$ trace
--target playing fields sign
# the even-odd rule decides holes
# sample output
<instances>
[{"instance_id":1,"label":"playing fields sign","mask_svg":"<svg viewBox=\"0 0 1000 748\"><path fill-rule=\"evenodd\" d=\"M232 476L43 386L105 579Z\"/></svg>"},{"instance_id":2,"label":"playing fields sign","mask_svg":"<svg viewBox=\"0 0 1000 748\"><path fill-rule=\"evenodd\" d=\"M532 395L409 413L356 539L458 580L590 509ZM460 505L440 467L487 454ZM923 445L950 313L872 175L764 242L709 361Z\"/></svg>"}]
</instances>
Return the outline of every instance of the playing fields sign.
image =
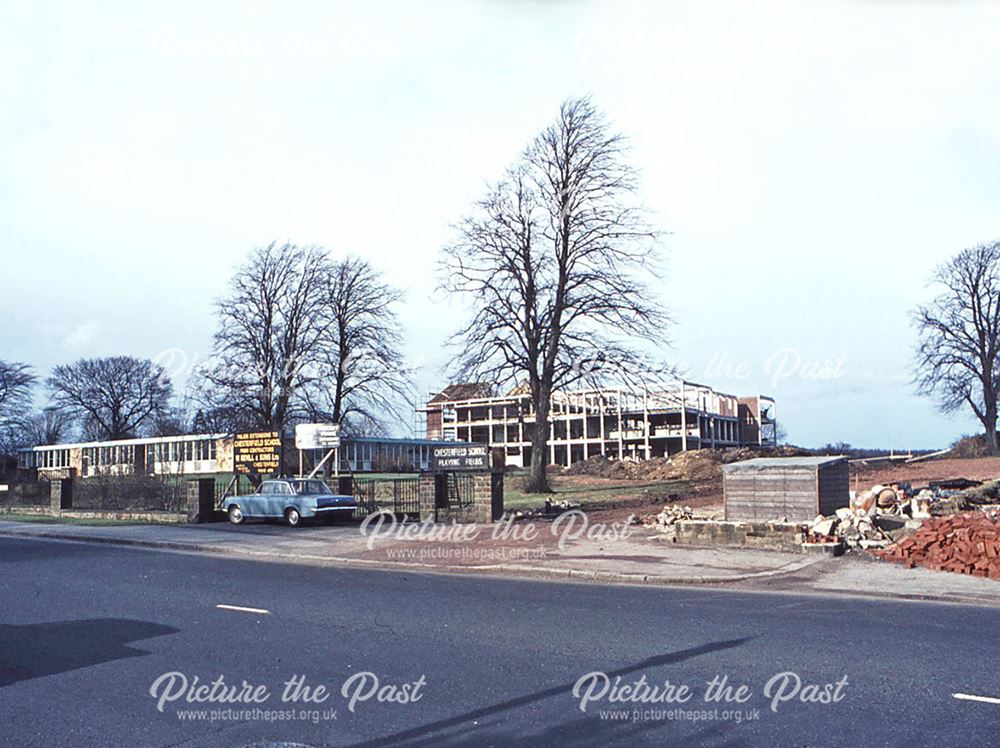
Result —
<instances>
[{"instance_id":1,"label":"playing fields sign","mask_svg":"<svg viewBox=\"0 0 1000 748\"><path fill-rule=\"evenodd\" d=\"M431 448L431 470L435 472L468 471L488 471L490 466L488 446L484 444L473 444L471 445L463 445L435 446Z\"/></svg>"}]
</instances>

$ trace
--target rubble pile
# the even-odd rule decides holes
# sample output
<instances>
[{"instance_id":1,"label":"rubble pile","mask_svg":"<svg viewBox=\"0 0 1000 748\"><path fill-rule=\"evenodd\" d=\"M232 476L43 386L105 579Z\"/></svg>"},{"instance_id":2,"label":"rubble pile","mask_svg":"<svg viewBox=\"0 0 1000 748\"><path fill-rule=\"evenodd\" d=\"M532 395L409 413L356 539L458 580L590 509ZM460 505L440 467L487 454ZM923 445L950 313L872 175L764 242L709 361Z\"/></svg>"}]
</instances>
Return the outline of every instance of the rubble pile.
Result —
<instances>
[{"instance_id":1,"label":"rubble pile","mask_svg":"<svg viewBox=\"0 0 1000 748\"><path fill-rule=\"evenodd\" d=\"M842 540L847 547L865 549L886 547L893 540L887 529L881 525L878 515L846 508L837 509L836 515L829 517L818 516L809 527L806 538L806 543L827 543Z\"/></svg>"},{"instance_id":2,"label":"rubble pile","mask_svg":"<svg viewBox=\"0 0 1000 748\"><path fill-rule=\"evenodd\" d=\"M817 516L808 528L805 537L805 543L833 543L841 541L849 548L873 549L886 547L920 527L922 521L934 515L957 514L965 505L962 493L952 490L943 490L940 485L915 491L909 483L887 485L877 484L868 489L852 494L849 507L838 509L833 516Z\"/></svg>"},{"instance_id":3,"label":"rubble pile","mask_svg":"<svg viewBox=\"0 0 1000 748\"><path fill-rule=\"evenodd\" d=\"M656 515L650 515L643 519L645 525L658 527L668 527L674 525L678 520L693 519L695 516L693 510L689 507L682 507L675 505L668 507L664 507L662 511Z\"/></svg>"},{"instance_id":4,"label":"rubble pile","mask_svg":"<svg viewBox=\"0 0 1000 748\"><path fill-rule=\"evenodd\" d=\"M918 566L937 571L943 570L1000 580L1000 525L995 514L991 515L981 512L966 512L954 516L933 518L926 521L915 534L905 538L892 547L873 553L884 560L901 563L907 568Z\"/></svg>"},{"instance_id":5,"label":"rubble pile","mask_svg":"<svg viewBox=\"0 0 1000 748\"><path fill-rule=\"evenodd\" d=\"M581 504L578 502L573 502L566 500L556 502L546 499L545 506L545 512L560 511L566 511L580 508Z\"/></svg>"},{"instance_id":6,"label":"rubble pile","mask_svg":"<svg viewBox=\"0 0 1000 748\"><path fill-rule=\"evenodd\" d=\"M718 515L706 516L697 516L692 507L673 505L664 507L660 514L644 516L640 521L643 525L662 533L669 539L676 537L676 523L683 520L706 519L716 519Z\"/></svg>"}]
</instances>

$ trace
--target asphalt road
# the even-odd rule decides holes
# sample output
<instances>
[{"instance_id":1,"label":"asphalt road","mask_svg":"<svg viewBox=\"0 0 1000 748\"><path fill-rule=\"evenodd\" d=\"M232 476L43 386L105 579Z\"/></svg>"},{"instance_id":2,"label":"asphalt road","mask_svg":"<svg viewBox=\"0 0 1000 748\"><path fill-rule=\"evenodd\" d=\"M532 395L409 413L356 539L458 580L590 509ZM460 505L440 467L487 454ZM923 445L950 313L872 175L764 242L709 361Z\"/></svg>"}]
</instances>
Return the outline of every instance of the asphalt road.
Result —
<instances>
[{"instance_id":1,"label":"asphalt road","mask_svg":"<svg viewBox=\"0 0 1000 748\"><path fill-rule=\"evenodd\" d=\"M0 743L11 745L257 745L286 742L314 745L889 745L990 745L1000 724L1000 703L955 698L954 693L1000 698L1000 610L976 607L687 589L614 587L318 568L52 541L0 539ZM724 676L731 687L746 685L745 702L705 702L706 683ZM296 677L330 692L317 703L282 699L286 681ZM608 698L617 678L620 687L643 679L660 693L643 692L646 703ZM215 688L229 703L185 701L221 676L229 689ZM590 672L580 689L591 696L584 712L573 687ZM802 695L838 697L834 703L802 703ZM217 605L261 609L268 613L226 609Z\"/></svg>"}]
</instances>

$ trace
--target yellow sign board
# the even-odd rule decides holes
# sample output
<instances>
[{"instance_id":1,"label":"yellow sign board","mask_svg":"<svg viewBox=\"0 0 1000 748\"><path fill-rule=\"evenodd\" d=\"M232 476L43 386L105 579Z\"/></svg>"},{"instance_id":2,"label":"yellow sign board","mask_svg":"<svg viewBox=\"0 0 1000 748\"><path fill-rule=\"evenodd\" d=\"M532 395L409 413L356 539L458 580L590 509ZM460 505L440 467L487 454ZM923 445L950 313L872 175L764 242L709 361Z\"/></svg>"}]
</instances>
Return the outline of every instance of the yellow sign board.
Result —
<instances>
[{"instance_id":1,"label":"yellow sign board","mask_svg":"<svg viewBox=\"0 0 1000 748\"><path fill-rule=\"evenodd\" d=\"M279 473L281 461L281 438L279 432L236 433L233 446L234 469L241 473L267 475Z\"/></svg>"}]
</instances>

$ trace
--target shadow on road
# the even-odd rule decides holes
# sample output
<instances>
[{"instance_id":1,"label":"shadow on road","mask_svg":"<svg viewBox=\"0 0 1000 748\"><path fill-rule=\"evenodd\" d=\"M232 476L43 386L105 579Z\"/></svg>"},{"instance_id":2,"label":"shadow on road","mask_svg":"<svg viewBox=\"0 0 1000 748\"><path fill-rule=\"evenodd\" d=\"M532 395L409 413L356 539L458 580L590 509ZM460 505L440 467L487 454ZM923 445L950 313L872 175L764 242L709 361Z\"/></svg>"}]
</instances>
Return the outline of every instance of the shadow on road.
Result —
<instances>
[{"instance_id":1,"label":"shadow on road","mask_svg":"<svg viewBox=\"0 0 1000 748\"><path fill-rule=\"evenodd\" d=\"M463 745L472 743L487 744L499 740L504 743L520 742L514 737L491 731L503 728L497 720L483 721L513 709L532 706L541 700L556 696L570 696L576 681L559 685L415 728L402 731L374 740L355 744L359 746L379 746L405 743L411 746ZM604 745L607 741L607 732L613 729L616 740L620 740L627 734L634 736L656 726L655 722L635 723L605 722L582 715L578 719L566 721L551 727L546 735L553 740L582 744ZM750 637L716 642L656 656L607 673L610 678L677 663L705 654L738 647L748 642ZM576 713L577 705L569 699L567 713Z\"/></svg>"},{"instance_id":2,"label":"shadow on road","mask_svg":"<svg viewBox=\"0 0 1000 748\"><path fill-rule=\"evenodd\" d=\"M101 548L82 544L54 542L39 542L35 539L18 539L7 537L1 537L2 549L0 553L0 564L13 564L36 563L41 561L97 557L106 552ZM46 528L52 528L54 525L46 525Z\"/></svg>"},{"instance_id":3,"label":"shadow on road","mask_svg":"<svg viewBox=\"0 0 1000 748\"><path fill-rule=\"evenodd\" d=\"M19 625L0 625L0 688L25 680L56 674L120 659L144 656L150 652L126 646L131 642L176 633L178 629L153 622L129 619L105 618Z\"/></svg>"}]
</instances>

